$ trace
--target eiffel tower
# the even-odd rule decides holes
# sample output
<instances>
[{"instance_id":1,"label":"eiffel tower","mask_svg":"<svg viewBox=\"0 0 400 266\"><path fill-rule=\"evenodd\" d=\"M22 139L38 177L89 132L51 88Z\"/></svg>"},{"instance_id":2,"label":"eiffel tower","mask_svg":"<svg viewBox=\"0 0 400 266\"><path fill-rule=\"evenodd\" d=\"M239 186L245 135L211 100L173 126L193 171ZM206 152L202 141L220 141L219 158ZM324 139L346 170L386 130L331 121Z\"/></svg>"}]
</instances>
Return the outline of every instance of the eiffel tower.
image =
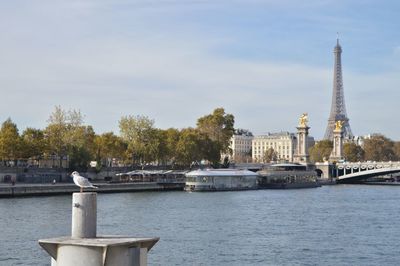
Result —
<instances>
[{"instance_id":1,"label":"eiffel tower","mask_svg":"<svg viewBox=\"0 0 400 266\"><path fill-rule=\"evenodd\" d=\"M347 118L345 103L344 95L342 74L341 57L342 49L339 43L339 38L337 38L337 43L334 49L335 62L334 66L333 89L331 110L330 115L328 121L328 125L325 134L324 139L333 140L333 131L335 127L335 122L339 120L343 122L343 135L345 139L351 139L353 136L350 126L348 116Z\"/></svg>"}]
</instances>

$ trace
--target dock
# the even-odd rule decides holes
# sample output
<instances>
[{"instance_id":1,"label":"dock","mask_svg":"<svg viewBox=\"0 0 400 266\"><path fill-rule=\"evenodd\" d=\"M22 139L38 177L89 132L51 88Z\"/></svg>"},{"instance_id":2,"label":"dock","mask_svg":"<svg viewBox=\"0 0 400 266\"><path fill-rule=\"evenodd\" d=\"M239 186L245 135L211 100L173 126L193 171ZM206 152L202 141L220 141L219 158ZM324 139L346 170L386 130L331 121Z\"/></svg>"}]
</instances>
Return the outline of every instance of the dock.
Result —
<instances>
[{"instance_id":1,"label":"dock","mask_svg":"<svg viewBox=\"0 0 400 266\"><path fill-rule=\"evenodd\" d=\"M9 184L0 184L0 197L13 197L36 196L56 195L71 194L75 192L79 192L79 187L78 187L72 183L41 184L16 183L15 185ZM108 193L129 192L152 191L164 191L183 190L185 183L183 182L126 182L122 183L94 183L99 189L85 189L86 192L95 191L99 193Z\"/></svg>"}]
</instances>

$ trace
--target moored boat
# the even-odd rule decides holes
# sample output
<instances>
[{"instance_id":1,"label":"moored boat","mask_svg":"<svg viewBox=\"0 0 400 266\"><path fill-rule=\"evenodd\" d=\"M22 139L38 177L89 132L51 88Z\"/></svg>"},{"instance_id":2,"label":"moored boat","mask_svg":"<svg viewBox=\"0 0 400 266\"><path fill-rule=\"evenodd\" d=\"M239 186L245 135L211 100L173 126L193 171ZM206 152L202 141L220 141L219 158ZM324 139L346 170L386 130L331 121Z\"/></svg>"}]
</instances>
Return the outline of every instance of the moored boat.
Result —
<instances>
[{"instance_id":1,"label":"moored boat","mask_svg":"<svg viewBox=\"0 0 400 266\"><path fill-rule=\"evenodd\" d=\"M206 169L202 170L197 170L186 173L185 191L222 191L237 190L241 190L258 189L257 180L258 174L247 170L229 169Z\"/></svg>"},{"instance_id":2,"label":"moored boat","mask_svg":"<svg viewBox=\"0 0 400 266\"><path fill-rule=\"evenodd\" d=\"M258 181L259 188L280 189L310 188L320 187L321 185L318 181L316 171L308 170L306 165L284 163L286 164L276 164L268 166L268 167L257 172L260 175Z\"/></svg>"}]
</instances>

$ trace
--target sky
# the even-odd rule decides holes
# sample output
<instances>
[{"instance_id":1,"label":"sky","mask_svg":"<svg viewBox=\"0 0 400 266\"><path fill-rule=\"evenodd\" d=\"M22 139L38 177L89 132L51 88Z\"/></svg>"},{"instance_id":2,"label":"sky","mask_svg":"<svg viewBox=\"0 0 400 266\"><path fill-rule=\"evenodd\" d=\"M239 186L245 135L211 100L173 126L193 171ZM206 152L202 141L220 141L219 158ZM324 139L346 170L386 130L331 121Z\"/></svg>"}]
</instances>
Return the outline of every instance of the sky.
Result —
<instances>
[{"instance_id":1,"label":"sky","mask_svg":"<svg viewBox=\"0 0 400 266\"><path fill-rule=\"evenodd\" d=\"M194 127L198 118L221 106L235 117L235 127L247 129L256 134L285 131L294 132L300 115L306 111L309 117L310 134L317 139L323 138L330 110L333 80L334 49L338 31L342 50L343 81L347 113L353 134L358 135L381 133L394 140L399 140L400 35L398 30L400 23L400 1L284 0L101 0L20 0L6 1L0 0L0 122L10 118L16 123L21 133L26 127L45 128L49 117L56 106L80 111L85 117L85 123L93 126L97 133L112 131L119 133L118 122L123 115L145 115L154 120L156 127L165 129L171 127L179 128Z\"/></svg>"}]
</instances>

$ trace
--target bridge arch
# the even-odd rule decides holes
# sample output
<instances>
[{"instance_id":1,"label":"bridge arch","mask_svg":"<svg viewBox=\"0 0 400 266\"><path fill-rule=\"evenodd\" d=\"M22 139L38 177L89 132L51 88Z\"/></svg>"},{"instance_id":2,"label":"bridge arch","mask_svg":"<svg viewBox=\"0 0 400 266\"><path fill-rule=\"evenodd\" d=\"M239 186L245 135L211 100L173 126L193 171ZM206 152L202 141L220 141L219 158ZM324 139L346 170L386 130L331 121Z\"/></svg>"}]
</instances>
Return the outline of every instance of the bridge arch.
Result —
<instances>
[{"instance_id":1,"label":"bridge arch","mask_svg":"<svg viewBox=\"0 0 400 266\"><path fill-rule=\"evenodd\" d=\"M338 176L337 178L337 182L340 183L357 183L372 177L381 176L396 173L400 173L400 168L380 168L376 169L370 169L353 173L345 175Z\"/></svg>"}]
</instances>

